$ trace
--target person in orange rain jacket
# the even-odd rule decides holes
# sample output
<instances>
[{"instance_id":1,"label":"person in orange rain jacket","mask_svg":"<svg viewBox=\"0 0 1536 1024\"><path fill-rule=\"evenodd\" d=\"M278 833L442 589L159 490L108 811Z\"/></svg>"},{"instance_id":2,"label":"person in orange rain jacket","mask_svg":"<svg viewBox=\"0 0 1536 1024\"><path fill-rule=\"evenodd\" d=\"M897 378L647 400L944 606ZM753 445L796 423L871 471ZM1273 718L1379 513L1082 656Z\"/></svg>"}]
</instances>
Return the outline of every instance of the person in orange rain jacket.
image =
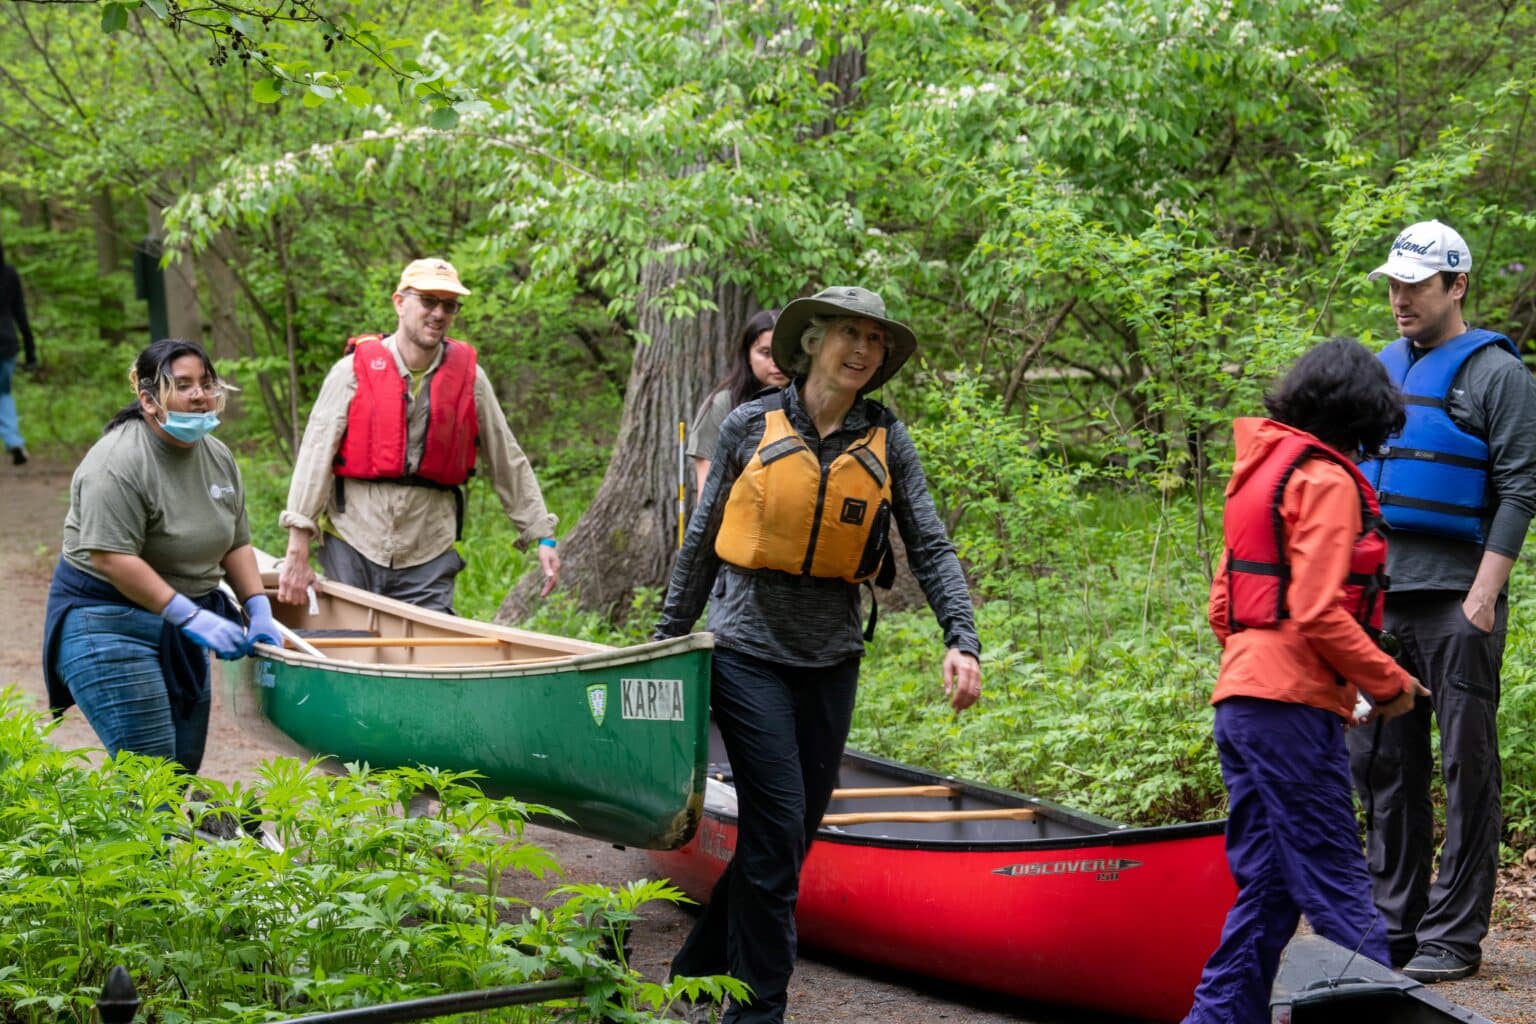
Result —
<instances>
[{"instance_id":1,"label":"person in orange rain jacket","mask_svg":"<svg viewBox=\"0 0 1536 1024\"><path fill-rule=\"evenodd\" d=\"M1391 639L1380 632L1386 548L1376 496L1354 463L1375 450L1405 421L1402 400L1375 356L1352 339L1332 339L1306 353L1264 400L1271 417L1238 419L1234 425L1237 453L1224 511L1225 555L1212 586L1208 618L1224 648L1214 693L1216 741L1230 804L1226 843L1230 868L1240 890L1217 948L1205 966L1188 1023L1267 1021L1268 999L1281 954L1304 912L1316 933L1383 964L1388 958L1385 926L1374 905L1354 814L1345 729L1354 722L1358 690L1373 702L1367 717L1389 718L1406 713L1426 690L1387 654Z\"/></svg>"}]
</instances>

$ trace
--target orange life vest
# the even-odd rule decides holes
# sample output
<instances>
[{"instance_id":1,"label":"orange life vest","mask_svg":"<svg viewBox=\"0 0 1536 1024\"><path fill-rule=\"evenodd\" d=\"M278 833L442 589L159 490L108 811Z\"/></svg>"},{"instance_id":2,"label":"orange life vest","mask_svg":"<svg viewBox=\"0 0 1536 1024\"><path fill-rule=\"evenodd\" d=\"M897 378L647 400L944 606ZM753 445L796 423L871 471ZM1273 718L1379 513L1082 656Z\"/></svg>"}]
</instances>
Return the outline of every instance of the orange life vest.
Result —
<instances>
[{"instance_id":1,"label":"orange life vest","mask_svg":"<svg viewBox=\"0 0 1536 1024\"><path fill-rule=\"evenodd\" d=\"M445 338L442 358L429 383L429 417L421 463L412 477L406 475L408 380L399 374L394 356L382 342L383 335L373 334L349 339L346 350L352 353L357 390L349 406L347 426L334 460L334 474L340 477L455 487L462 484L473 474L478 436L478 421L474 391L478 355L472 345Z\"/></svg>"},{"instance_id":2,"label":"orange life vest","mask_svg":"<svg viewBox=\"0 0 1536 1024\"><path fill-rule=\"evenodd\" d=\"M888 560L892 492L887 450L890 416L881 406L874 426L825 467L784 413L781 394L765 395L764 434L753 456L732 487L715 544L720 559L741 570L777 570L801 576L843 580L855 584L874 579Z\"/></svg>"},{"instance_id":3,"label":"orange life vest","mask_svg":"<svg viewBox=\"0 0 1536 1024\"><path fill-rule=\"evenodd\" d=\"M1276 443L1253 474L1226 501L1223 522L1227 551L1228 625L1233 632L1247 628L1272 628L1289 616L1285 598L1291 570L1285 559L1285 528L1281 508L1285 486L1298 466L1308 458L1322 458L1342 466L1356 483L1361 505L1362 531L1356 540L1339 604L1374 635L1382 625L1383 600L1388 581L1384 571L1387 548L1380 508L1372 488L1351 460L1319 441L1292 434Z\"/></svg>"}]
</instances>

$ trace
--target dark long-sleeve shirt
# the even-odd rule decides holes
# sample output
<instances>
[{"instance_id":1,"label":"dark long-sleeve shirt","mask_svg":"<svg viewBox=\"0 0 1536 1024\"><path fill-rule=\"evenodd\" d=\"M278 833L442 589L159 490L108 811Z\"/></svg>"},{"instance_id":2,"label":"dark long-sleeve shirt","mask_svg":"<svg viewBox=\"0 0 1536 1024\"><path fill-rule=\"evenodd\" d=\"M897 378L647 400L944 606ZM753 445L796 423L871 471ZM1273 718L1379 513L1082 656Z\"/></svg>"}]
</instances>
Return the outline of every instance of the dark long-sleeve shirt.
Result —
<instances>
[{"instance_id":1,"label":"dark long-sleeve shirt","mask_svg":"<svg viewBox=\"0 0 1536 1024\"><path fill-rule=\"evenodd\" d=\"M682 636L692 628L715 589L707 623L719 646L777 663L807 667L824 667L863 653L860 587L844 581L815 579L770 571L746 574L723 569L714 547L730 490L762 439L765 424L761 400L754 399L733 410L722 425L714 460L676 561L657 629L658 637ZM980 649L968 589L955 551L938 516L911 437L901 423L892 424L887 444L892 483L892 515L907 549L909 563L942 629L945 646L979 656ZM871 403L856 401L839 430L821 439L798 397L797 384L783 390L784 411L825 468L871 427Z\"/></svg>"},{"instance_id":2,"label":"dark long-sleeve shirt","mask_svg":"<svg viewBox=\"0 0 1536 1024\"><path fill-rule=\"evenodd\" d=\"M1388 569L1392 594L1413 591L1467 592L1474 580L1484 549L1513 558L1519 555L1536 506L1536 382L1524 364L1501 347L1490 345L1474 353L1458 371L1447 399L1447 410L1455 425L1488 441L1492 514L1485 522L1485 545L1402 530L1394 531L1390 536Z\"/></svg>"},{"instance_id":3,"label":"dark long-sleeve shirt","mask_svg":"<svg viewBox=\"0 0 1536 1024\"><path fill-rule=\"evenodd\" d=\"M20 277L14 267L8 264L0 264L0 359L12 359L18 354L20 343L25 345L25 362L31 363L37 360L33 333L26 312Z\"/></svg>"}]
</instances>

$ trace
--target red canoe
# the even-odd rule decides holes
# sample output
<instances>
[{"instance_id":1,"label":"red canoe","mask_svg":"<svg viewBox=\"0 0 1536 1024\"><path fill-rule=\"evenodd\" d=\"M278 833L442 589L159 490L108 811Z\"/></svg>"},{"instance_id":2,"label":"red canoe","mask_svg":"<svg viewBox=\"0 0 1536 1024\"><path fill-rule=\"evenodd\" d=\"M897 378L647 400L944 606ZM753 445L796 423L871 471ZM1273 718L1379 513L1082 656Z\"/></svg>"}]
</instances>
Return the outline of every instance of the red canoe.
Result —
<instances>
[{"instance_id":1,"label":"red canoe","mask_svg":"<svg viewBox=\"0 0 1536 1024\"><path fill-rule=\"evenodd\" d=\"M1155 828L1131 828L1056 804L849 751L843 761L840 785L804 869L796 919L801 943L864 961L1043 1002L1077 1006L1156 1020L1178 1021L1187 1012L1204 962L1215 948L1236 891L1225 861L1222 821ZM693 898L704 903L735 847L737 827L734 787L711 779L699 831L684 848L647 853L666 875ZM717 736L713 737L711 773L730 777Z\"/></svg>"}]
</instances>

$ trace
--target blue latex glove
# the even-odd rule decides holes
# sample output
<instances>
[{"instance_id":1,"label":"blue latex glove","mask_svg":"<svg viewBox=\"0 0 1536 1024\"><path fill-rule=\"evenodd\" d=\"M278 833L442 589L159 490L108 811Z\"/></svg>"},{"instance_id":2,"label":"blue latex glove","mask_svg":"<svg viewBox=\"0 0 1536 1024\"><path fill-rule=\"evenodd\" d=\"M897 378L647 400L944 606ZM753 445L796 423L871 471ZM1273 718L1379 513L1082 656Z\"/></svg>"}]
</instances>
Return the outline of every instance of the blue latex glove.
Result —
<instances>
[{"instance_id":1,"label":"blue latex glove","mask_svg":"<svg viewBox=\"0 0 1536 1024\"><path fill-rule=\"evenodd\" d=\"M162 618L176 626L199 646L212 651L220 658L230 660L241 658L249 653L249 646L243 629L237 624L199 606L178 592L161 612Z\"/></svg>"},{"instance_id":2,"label":"blue latex glove","mask_svg":"<svg viewBox=\"0 0 1536 1024\"><path fill-rule=\"evenodd\" d=\"M269 598L264 594L258 594L247 599L244 605L248 618L248 624L245 635L248 647L260 642L282 647L282 643L280 629L272 613Z\"/></svg>"}]
</instances>

